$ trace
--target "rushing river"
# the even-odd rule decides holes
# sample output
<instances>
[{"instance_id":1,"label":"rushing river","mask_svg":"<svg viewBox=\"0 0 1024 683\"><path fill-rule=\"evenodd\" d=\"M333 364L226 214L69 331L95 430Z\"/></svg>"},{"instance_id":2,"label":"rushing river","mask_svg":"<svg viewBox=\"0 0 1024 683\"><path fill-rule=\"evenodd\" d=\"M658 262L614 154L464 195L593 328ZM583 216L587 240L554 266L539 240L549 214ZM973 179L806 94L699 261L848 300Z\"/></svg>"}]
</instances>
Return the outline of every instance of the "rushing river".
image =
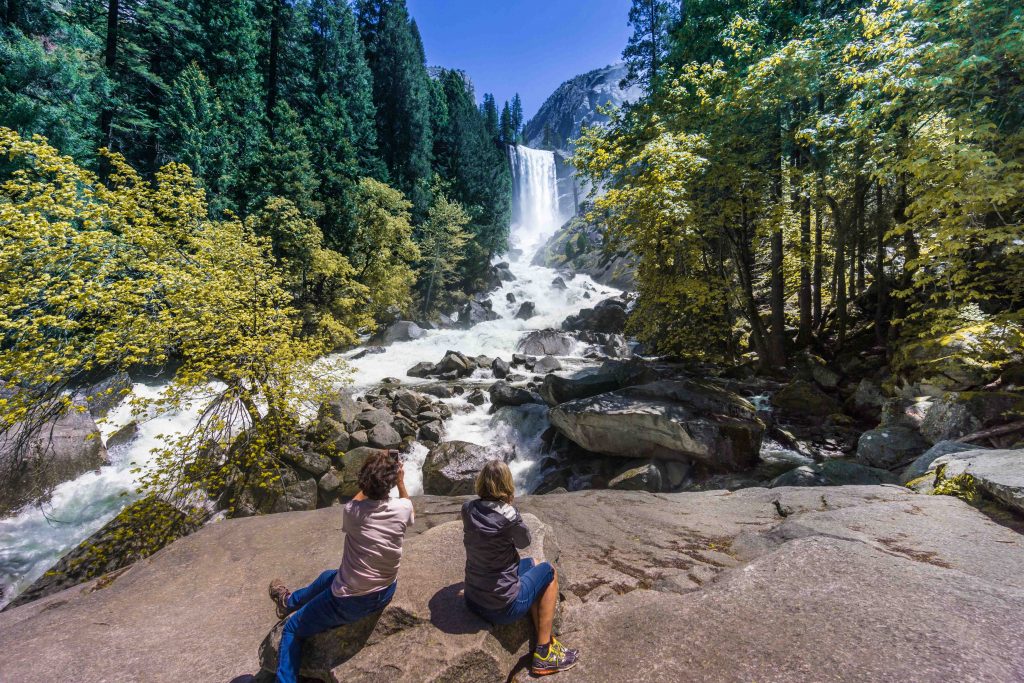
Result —
<instances>
[{"instance_id":1,"label":"rushing river","mask_svg":"<svg viewBox=\"0 0 1024 683\"><path fill-rule=\"evenodd\" d=\"M512 242L519 259L510 259L510 269L516 278L491 294L492 308L501 318L463 330L433 330L418 340L393 344L386 351L349 362L352 388L357 394L379 384L386 377L397 377L410 386L426 381L407 378L406 371L420 361L438 362L447 350L456 350L471 356L483 355L510 360L518 341L529 331L559 326L567 316L620 292L580 275L566 281L566 289L553 287L556 271L529 264L535 251L556 230L562 218L558 205L553 154L521 147L509 149L515 182ZM136 479L135 466L146 468L153 448L161 444L164 436L188 430L196 417L189 411L178 414L153 415L141 425L139 435L132 443L110 449L110 464L57 487L47 504L27 507L17 515L0 521L0 607L52 566L64 554L106 523L132 500ZM532 406L489 413L489 403L477 408L458 398L448 401L455 414L446 424L446 440L462 440L499 449L514 456L511 464L520 488L528 491L535 481L541 434L547 426L546 407ZM427 450L417 444L408 455L407 473L410 493L422 491L420 468ZM100 427L105 438L132 419L126 402ZM479 370L463 383L485 387L494 381L489 370ZM527 300L536 304L536 315L526 322L515 317L520 305ZM567 375L586 364L579 356L580 347L575 356L562 360ZM160 385L136 384L134 392L149 398L163 389ZM507 294L514 294L515 303L509 302Z\"/></svg>"}]
</instances>

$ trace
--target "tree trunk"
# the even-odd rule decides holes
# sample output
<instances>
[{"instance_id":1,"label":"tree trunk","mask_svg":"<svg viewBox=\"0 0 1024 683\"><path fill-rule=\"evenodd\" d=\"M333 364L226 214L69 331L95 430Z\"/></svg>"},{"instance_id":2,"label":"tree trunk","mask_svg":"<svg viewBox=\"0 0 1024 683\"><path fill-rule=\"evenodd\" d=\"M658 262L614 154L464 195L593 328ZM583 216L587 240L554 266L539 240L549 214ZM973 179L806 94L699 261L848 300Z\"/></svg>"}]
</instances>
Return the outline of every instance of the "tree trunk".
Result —
<instances>
[{"instance_id":1,"label":"tree trunk","mask_svg":"<svg viewBox=\"0 0 1024 683\"><path fill-rule=\"evenodd\" d=\"M117 45L118 41L119 17L119 0L108 0L107 13L107 31L104 55L104 66L111 81L116 84ZM112 129L113 127L114 111L108 99L100 114L100 122L101 144L109 149L114 150ZM109 164L104 157L100 159L100 177L105 179L109 174Z\"/></svg>"},{"instance_id":2,"label":"tree trunk","mask_svg":"<svg viewBox=\"0 0 1024 683\"><path fill-rule=\"evenodd\" d=\"M801 221L800 268L800 279L799 302L800 316L798 342L799 346L806 347L811 343L813 322L812 315L812 297L811 250L811 209L809 197L803 197L800 202Z\"/></svg>"},{"instance_id":3,"label":"tree trunk","mask_svg":"<svg viewBox=\"0 0 1024 683\"><path fill-rule=\"evenodd\" d=\"M776 224L772 229L770 240L771 268L770 295L771 329L769 342L770 362L773 367L784 367L786 362L785 311L785 288L783 262L783 238L782 225ZM781 108L777 114L776 145L777 145L773 159L776 165L772 191L773 199L777 202L782 202L783 174L783 137L782 113Z\"/></svg>"},{"instance_id":4,"label":"tree trunk","mask_svg":"<svg viewBox=\"0 0 1024 683\"><path fill-rule=\"evenodd\" d=\"M911 261L919 257L919 249L914 234L908 230L903 233L904 263L898 289L905 293L910 288L913 278L912 268L907 265ZM889 329L888 337L889 341L888 348L893 349L902 332L902 319L907 315L907 304L908 296L904 294L895 298L893 308L893 321ZM896 225L899 226L905 223L907 219L906 212L909 202L905 173L900 179L893 216Z\"/></svg>"},{"instance_id":5,"label":"tree trunk","mask_svg":"<svg viewBox=\"0 0 1024 683\"><path fill-rule=\"evenodd\" d=\"M875 236L876 244L874 281L876 288L875 336L877 344L884 346L887 339L887 324L886 311L888 307L888 283L884 272L885 250L885 234L886 228L883 210L883 189L880 181L876 186L875 229Z\"/></svg>"},{"instance_id":6,"label":"tree trunk","mask_svg":"<svg viewBox=\"0 0 1024 683\"><path fill-rule=\"evenodd\" d=\"M814 329L820 329L822 322L822 294L824 267L823 262L823 230L822 223L823 213L819 202L815 202L814 211L814 221L815 225L814 236L813 292L812 311L813 324Z\"/></svg>"},{"instance_id":7,"label":"tree trunk","mask_svg":"<svg viewBox=\"0 0 1024 683\"><path fill-rule=\"evenodd\" d=\"M276 107L278 98L278 70L280 46L281 7L283 0L271 0L272 6L270 29L267 84L267 117L271 124L271 135L273 135L273 129L274 111Z\"/></svg>"},{"instance_id":8,"label":"tree trunk","mask_svg":"<svg viewBox=\"0 0 1024 683\"><path fill-rule=\"evenodd\" d=\"M6 4L5 21L8 25L13 26L17 24L18 7L17 0L7 0Z\"/></svg>"}]
</instances>

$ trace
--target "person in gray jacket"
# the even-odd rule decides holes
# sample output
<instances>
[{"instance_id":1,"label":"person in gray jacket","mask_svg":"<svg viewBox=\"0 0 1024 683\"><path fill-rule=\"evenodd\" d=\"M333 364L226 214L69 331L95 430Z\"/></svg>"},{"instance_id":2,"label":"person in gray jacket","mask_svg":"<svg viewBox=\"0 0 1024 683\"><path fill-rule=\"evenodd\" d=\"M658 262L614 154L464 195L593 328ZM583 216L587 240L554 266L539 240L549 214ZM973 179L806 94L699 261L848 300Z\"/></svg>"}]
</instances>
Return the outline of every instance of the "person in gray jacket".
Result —
<instances>
[{"instance_id":1,"label":"person in gray jacket","mask_svg":"<svg viewBox=\"0 0 1024 683\"><path fill-rule=\"evenodd\" d=\"M462 509L466 555L465 601L470 610L495 626L512 623L530 613L536 630L536 647L533 653L531 671L534 675L547 675L570 669L577 663L578 651L566 648L552 636L553 621L558 598L557 573L550 563L535 564L533 558L520 558L518 550L527 548L531 542L530 532L518 511L512 505L514 498L514 484L511 472L504 462L497 460L487 463L477 477L475 488L478 499L467 502Z\"/></svg>"}]
</instances>

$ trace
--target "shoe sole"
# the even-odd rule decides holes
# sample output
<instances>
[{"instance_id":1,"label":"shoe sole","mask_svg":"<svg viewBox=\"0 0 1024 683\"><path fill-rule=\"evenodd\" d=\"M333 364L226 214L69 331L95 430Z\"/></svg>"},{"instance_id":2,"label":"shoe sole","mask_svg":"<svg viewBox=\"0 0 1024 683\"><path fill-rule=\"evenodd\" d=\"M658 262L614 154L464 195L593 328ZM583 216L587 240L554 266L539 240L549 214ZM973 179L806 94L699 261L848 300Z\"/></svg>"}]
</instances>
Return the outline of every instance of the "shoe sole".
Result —
<instances>
[{"instance_id":1,"label":"shoe sole","mask_svg":"<svg viewBox=\"0 0 1024 683\"><path fill-rule=\"evenodd\" d=\"M575 661L569 666L552 670L536 670L531 667L530 674L536 676L544 676L556 674L562 672L567 671L575 667L579 662Z\"/></svg>"}]
</instances>

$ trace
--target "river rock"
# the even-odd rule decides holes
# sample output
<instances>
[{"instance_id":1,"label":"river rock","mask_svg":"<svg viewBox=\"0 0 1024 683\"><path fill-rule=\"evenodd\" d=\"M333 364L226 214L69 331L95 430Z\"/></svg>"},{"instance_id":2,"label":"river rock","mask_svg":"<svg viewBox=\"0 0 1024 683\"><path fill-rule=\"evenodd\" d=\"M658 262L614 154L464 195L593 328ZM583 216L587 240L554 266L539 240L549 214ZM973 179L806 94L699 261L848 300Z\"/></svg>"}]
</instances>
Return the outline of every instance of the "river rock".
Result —
<instances>
[{"instance_id":1,"label":"river rock","mask_svg":"<svg viewBox=\"0 0 1024 683\"><path fill-rule=\"evenodd\" d=\"M82 393L81 400L87 404L89 412L97 419L105 417L124 401L130 393L133 385L131 378L126 372L119 372L104 380L85 389Z\"/></svg>"},{"instance_id":2,"label":"river rock","mask_svg":"<svg viewBox=\"0 0 1024 683\"><path fill-rule=\"evenodd\" d=\"M802 380L798 380L784 387L774 394L771 399L772 405L787 417L803 421L814 421L831 415L840 412L840 407L837 401L813 384Z\"/></svg>"},{"instance_id":3,"label":"river rock","mask_svg":"<svg viewBox=\"0 0 1024 683\"><path fill-rule=\"evenodd\" d=\"M754 406L741 397L709 384L695 381L661 381L564 403L550 410L550 421L560 432L585 450L620 457L696 461L715 471L735 471L752 467L758 460L764 425L757 417Z\"/></svg>"},{"instance_id":4,"label":"river rock","mask_svg":"<svg viewBox=\"0 0 1024 683\"><path fill-rule=\"evenodd\" d=\"M418 363L407 371L407 376L415 378L426 378L437 374L437 366L433 363L425 362Z\"/></svg>"},{"instance_id":5,"label":"river rock","mask_svg":"<svg viewBox=\"0 0 1024 683\"><path fill-rule=\"evenodd\" d=\"M561 363L556 357L549 355L537 360L532 369L534 373L545 374L560 371L564 368Z\"/></svg>"},{"instance_id":6,"label":"river rock","mask_svg":"<svg viewBox=\"0 0 1024 683\"><path fill-rule=\"evenodd\" d=\"M829 460L824 462L801 466L787 472L775 478L770 484L770 488L785 487L798 487L864 485L899 484L897 479L890 471L839 460Z\"/></svg>"},{"instance_id":7,"label":"river rock","mask_svg":"<svg viewBox=\"0 0 1024 683\"><path fill-rule=\"evenodd\" d=\"M449 350L437 365L435 372L442 374L452 373L459 378L466 377L472 374L476 367L475 362L465 355L459 352Z\"/></svg>"},{"instance_id":8,"label":"river rock","mask_svg":"<svg viewBox=\"0 0 1024 683\"><path fill-rule=\"evenodd\" d=\"M281 457L282 460L291 465L315 477L318 477L324 474L330 469L331 465L330 459L317 452L304 450L300 448L294 447L283 450Z\"/></svg>"},{"instance_id":9,"label":"river rock","mask_svg":"<svg viewBox=\"0 0 1024 683\"><path fill-rule=\"evenodd\" d=\"M506 299L508 303L513 304L515 304L517 301L515 294L509 291L506 295Z\"/></svg>"},{"instance_id":10,"label":"river rock","mask_svg":"<svg viewBox=\"0 0 1024 683\"><path fill-rule=\"evenodd\" d=\"M877 383L865 378L859 383L855 392L847 401L847 406L850 413L867 420L880 421L881 411L886 399Z\"/></svg>"},{"instance_id":11,"label":"river rock","mask_svg":"<svg viewBox=\"0 0 1024 683\"><path fill-rule=\"evenodd\" d=\"M349 360L360 360L370 355L374 355L386 353L388 351L385 347L377 345L371 345L358 350L349 357Z\"/></svg>"},{"instance_id":12,"label":"river rock","mask_svg":"<svg viewBox=\"0 0 1024 683\"><path fill-rule=\"evenodd\" d=\"M616 490L639 490L657 493L661 491L663 486L663 473L658 463L652 460L648 460L629 464L615 475L608 483L608 488Z\"/></svg>"},{"instance_id":13,"label":"river rock","mask_svg":"<svg viewBox=\"0 0 1024 683\"><path fill-rule=\"evenodd\" d=\"M865 432L859 438L857 446L857 457L863 464L891 471L903 469L929 448L930 444L915 430L902 426L883 427Z\"/></svg>"},{"instance_id":14,"label":"river rock","mask_svg":"<svg viewBox=\"0 0 1024 683\"><path fill-rule=\"evenodd\" d=\"M469 301L460 311L458 325L460 328L467 329L481 323L493 320L497 320L500 316L491 309L476 301Z\"/></svg>"},{"instance_id":15,"label":"river rock","mask_svg":"<svg viewBox=\"0 0 1024 683\"><path fill-rule=\"evenodd\" d=\"M381 449L394 449L399 448L402 444L402 436L396 428L391 424L385 423L374 425L367 433L367 437L369 446ZM411 437L415 432L414 428L410 434Z\"/></svg>"},{"instance_id":16,"label":"river rock","mask_svg":"<svg viewBox=\"0 0 1024 683\"><path fill-rule=\"evenodd\" d=\"M449 441L438 445L429 452L422 467L424 492L428 494L455 496L473 494L476 476L485 464L495 458L483 447L463 441Z\"/></svg>"},{"instance_id":17,"label":"river rock","mask_svg":"<svg viewBox=\"0 0 1024 683\"><path fill-rule=\"evenodd\" d=\"M494 268L499 279L503 282L513 282L517 279L510 269L510 264L506 262L498 263Z\"/></svg>"},{"instance_id":18,"label":"river rock","mask_svg":"<svg viewBox=\"0 0 1024 683\"><path fill-rule=\"evenodd\" d=\"M129 444L135 440L139 434L140 428L137 421L131 420L108 437L106 441L106 448L111 449L120 446Z\"/></svg>"},{"instance_id":19,"label":"river rock","mask_svg":"<svg viewBox=\"0 0 1024 683\"><path fill-rule=\"evenodd\" d=\"M1024 419L1024 395L1012 392L963 392L947 394L936 400L928 410L920 427L922 435L932 443L963 437L983 429L1018 420Z\"/></svg>"},{"instance_id":20,"label":"river rock","mask_svg":"<svg viewBox=\"0 0 1024 683\"><path fill-rule=\"evenodd\" d=\"M419 438L422 440L429 441L435 443L440 443L444 435L444 429L443 424L440 420L429 422L420 427L419 432Z\"/></svg>"},{"instance_id":21,"label":"river rock","mask_svg":"<svg viewBox=\"0 0 1024 683\"><path fill-rule=\"evenodd\" d=\"M531 332L519 341L516 349L522 354L537 356L551 355L556 356L566 356L571 354L575 345L575 340L568 334L554 330L539 330Z\"/></svg>"},{"instance_id":22,"label":"river rock","mask_svg":"<svg viewBox=\"0 0 1024 683\"><path fill-rule=\"evenodd\" d=\"M489 390L489 395L492 405L497 408L507 406L516 407L528 404L543 404L544 400L536 393L523 388L515 387L504 381L499 381L492 385Z\"/></svg>"},{"instance_id":23,"label":"river rock","mask_svg":"<svg viewBox=\"0 0 1024 683\"><path fill-rule=\"evenodd\" d=\"M905 484L927 474L932 468L932 463L940 457L957 453L983 450L975 446L953 441L941 441L930 448L917 458L903 470L900 476L900 482Z\"/></svg>"},{"instance_id":24,"label":"river rock","mask_svg":"<svg viewBox=\"0 0 1024 683\"><path fill-rule=\"evenodd\" d=\"M4 478L0 483L0 515L7 516L21 506L46 496L56 486L102 466L107 463L107 451L93 417L80 403L54 421L42 425L30 440L20 457L15 451L15 443L20 438L21 426L16 426L0 436L0 474Z\"/></svg>"},{"instance_id":25,"label":"river rock","mask_svg":"<svg viewBox=\"0 0 1024 683\"><path fill-rule=\"evenodd\" d=\"M562 276L557 276L551 283L552 288L562 291L567 290L568 288L567 284Z\"/></svg>"},{"instance_id":26,"label":"river rock","mask_svg":"<svg viewBox=\"0 0 1024 683\"><path fill-rule=\"evenodd\" d=\"M379 449L364 447L355 448L344 455L342 459L343 467L341 471L341 482L337 491L339 496L348 497L355 496L359 491L358 477L361 469L369 456L379 452Z\"/></svg>"},{"instance_id":27,"label":"river rock","mask_svg":"<svg viewBox=\"0 0 1024 683\"><path fill-rule=\"evenodd\" d=\"M427 333L421 327L414 322L408 321L396 321L388 326L371 339L373 343L384 346L392 344L396 342L407 342L422 338Z\"/></svg>"},{"instance_id":28,"label":"river rock","mask_svg":"<svg viewBox=\"0 0 1024 683\"><path fill-rule=\"evenodd\" d=\"M539 389L539 393L551 407L568 401L590 397L622 388L618 377L608 373L602 373L575 379L564 378L553 374L546 375Z\"/></svg>"},{"instance_id":29,"label":"river rock","mask_svg":"<svg viewBox=\"0 0 1024 683\"><path fill-rule=\"evenodd\" d=\"M534 303L527 301L521 305L515 317L522 320L528 320L536 315L536 307Z\"/></svg>"},{"instance_id":30,"label":"river rock","mask_svg":"<svg viewBox=\"0 0 1024 683\"><path fill-rule=\"evenodd\" d=\"M562 329L569 331L620 334L624 332L627 319L627 302L619 297L605 300L599 303L593 308L582 309L577 315L569 316L562 324Z\"/></svg>"},{"instance_id":31,"label":"river rock","mask_svg":"<svg viewBox=\"0 0 1024 683\"><path fill-rule=\"evenodd\" d=\"M360 413L362 409L358 403L347 393L342 393L320 408L320 414L329 416L330 418L343 425L351 423Z\"/></svg>"},{"instance_id":32,"label":"river rock","mask_svg":"<svg viewBox=\"0 0 1024 683\"><path fill-rule=\"evenodd\" d=\"M470 404L476 406L483 406L487 401L487 396L479 389L475 389L466 397L466 401Z\"/></svg>"},{"instance_id":33,"label":"river rock","mask_svg":"<svg viewBox=\"0 0 1024 683\"><path fill-rule=\"evenodd\" d=\"M511 367L508 362L505 361L500 358L495 358L491 365L492 372L495 378L500 379L504 379L511 373Z\"/></svg>"},{"instance_id":34,"label":"river rock","mask_svg":"<svg viewBox=\"0 0 1024 683\"><path fill-rule=\"evenodd\" d=\"M1019 514L1024 514L1024 449L1017 450L978 450L951 454L940 457L933 462L930 470L935 471L942 480L948 480L963 476L970 476L977 489Z\"/></svg>"}]
</instances>

